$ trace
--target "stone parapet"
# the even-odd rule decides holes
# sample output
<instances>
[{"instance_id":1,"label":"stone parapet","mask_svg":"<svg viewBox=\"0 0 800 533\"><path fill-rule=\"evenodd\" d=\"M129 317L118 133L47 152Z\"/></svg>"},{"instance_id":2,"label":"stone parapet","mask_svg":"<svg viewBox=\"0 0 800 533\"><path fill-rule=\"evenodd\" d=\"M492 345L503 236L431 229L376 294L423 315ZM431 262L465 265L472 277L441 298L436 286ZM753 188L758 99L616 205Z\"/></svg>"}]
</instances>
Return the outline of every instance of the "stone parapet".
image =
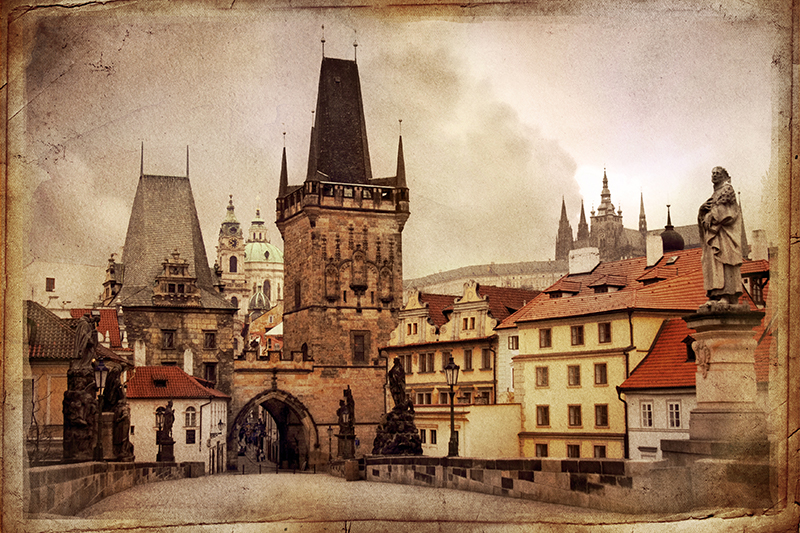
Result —
<instances>
[{"instance_id":1,"label":"stone parapet","mask_svg":"<svg viewBox=\"0 0 800 533\"><path fill-rule=\"evenodd\" d=\"M204 472L204 463L124 463L102 462L84 462L80 463L30 468L28 472L29 480L29 490L26 494L24 510L27 514L74 516L83 509L111 495L128 489L136 485L157 481L203 476Z\"/></svg>"}]
</instances>

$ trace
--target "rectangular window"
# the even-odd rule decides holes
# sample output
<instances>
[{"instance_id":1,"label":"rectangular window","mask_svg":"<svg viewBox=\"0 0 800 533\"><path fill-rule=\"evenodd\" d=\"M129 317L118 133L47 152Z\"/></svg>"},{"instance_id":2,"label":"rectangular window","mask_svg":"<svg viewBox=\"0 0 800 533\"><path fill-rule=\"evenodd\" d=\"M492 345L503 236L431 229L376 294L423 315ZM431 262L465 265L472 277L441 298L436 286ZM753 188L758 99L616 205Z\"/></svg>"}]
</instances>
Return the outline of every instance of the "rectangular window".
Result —
<instances>
[{"instance_id":1,"label":"rectangular window","mask_svg":"<svg viewBox=\"0 0 800 533\"><path fill-rule=\"evenodd\" d=\"M552 333L550 328L545 329L539 329L539 344L540 348L548 348L552 346Z\"/></svg>"},{"instance_id":2,"label":"rectangular window","mask_svg":"<svg viewBox=\"0 0 800 533\"><path fill-rule=\"evenodd\" d=\"M607 367L606 363L596 363L594 366L594 377L595 385L608 385L607 374Z\"/></svg>"},{"instance_id":3,"label":"rectangular window","mask_svg":"<svg viewBox=\"0 0 800 533\"><path fill-rule=\"evenodd\" d=\"M191 429L187 429L186 432L186 444L195 444L196 442L196 436L195 431L197 430Z\"/></svg>"},{"instance_id":4,"label":"rectangular window","mask_svg":"<svg viewBox=\"0 0 800 533\"><path fill-rule=\"evenodd\" d=\"M571 427L582 427L581 405L569 405L568 408L568 425Z\"/></svg>"},{"instance_id":5,"label":"rectangular window","mask_svg":"<svg viewBox=\"0 0 800 533\"><path fill-rule=\"evenodd\" d=\"M176 285L173 283L169 283L168 286L168 293L175 293L176 291Z\"/></svg>"},{"instance_id":6,"label":"rectangular window","mask_svg":"<svg viewBox=\"0 0 800 533\"><path fill-rule=\"evenodd\" d=\"M641 427L653 427L653 406L652 402L641 402Z\"/></svg>"},{"instance_id":7,"label":"rectangular window","mask_svg":"<svg viewBox=\"0 0 800 533\"><path fill-rule=\"evenodd\" d=\"M535 456L538 457L548 457L548 444L543 444L537 443L535 446Z\"/></svg>"},{"instance_id":8,"label":"rectangular window","mask_svg":"<svg viewBox=\"0 0 800 533\"><path fill-rule=\"evenodd\" d=\"M572 444L568 444L567 447L567 457L570 458L580 458L580 445Z\"/></svg>"},{"instance_id":9,"label":"rectangular window","mask_svg":"<svg viewBox=\"0 0 800 533\"><path fill-rule=\"evenodd\" d=\"M366 363L369 351L369 332L363 331L351 331L351 342L353 361L356 363Z\"/></svg>"},{"instance_id":10,"label":"rectangular window","mask_svg":"<svg viewBox=\"0 0 800 533\"><path fill-rule=\"evenodd\" d=\"M440 392L439 395L439 404L449 404L449 393L445 392Z\"/></svg>"},{"instance_id":11,"label":"rectangular window","mask_svg":"<svg viewBox=\"0 0 800 533\"><path fill-rule=\"evenodd\" d=\"M426 429L420 429L420 439L422 444L426 444L426 441L427 433Z\"/></svg>"},{"instance_id":12,"label":"rectangular window","mask_svg":"<svg viewBox=\"0 0 800 533\"><path fill-rule=\"evenodd\" d=\"M571 326L571 345L575 346L584 344L584 329L582 324L577 326Z\"/></svg>"},{"instance_id":13,"label":"rectangular window","mask_svg":"<svg viewBox=\"0 0 800 533\"><path fill-rule=\"evenodd\" d=\"M514 336L510 336L508 340L508 346L509 350L518 350L519 348L519 337L515 335Z\"/></svg>"},{"instance_id":14,"label":"rectangular window","mask_svg":"<svg viewBox=\"0 0 800 533\"><path fill-rule=\"evenodd\" d=\"M444 370L448 363L451 356L451 352L443 352L441 357L442 365L441 369Z\"/></svg>"},{"instance_id":15,"label":"rectangular window","mask_svg":"<svg viewBox=\"0 0 800 533\"><path fill-rule=\"evenodd\" d=\"M458 403L463 404L470 404L472 400L472 393L470 392L462 392L458 399Z\"/></svg>"},{"instance_id":16,"label":"rectangular window","mask_svg":"<svg viewBox=\"0 0 800 533\"><path fill-rule=\"evenodd\" d=\"M437 430L431 429L430 432L430 444L435 445L433 444L437 444Z\"/></svg>"},{"instance_id":17,"label":"rectangular window","mask_svg":"<svg viewBox=\"0 0 800 533\"><path fill-rule=\"evenodd\" d=\"M463 318L463 322L462 327L463 330L467 330L468 328L468 318Z\"/></svg>"},{"instance_id":18,"label":"rectangular window","mask_svg":"<svg viewBox=\"0 0 800 533\"><path fill-rule=\"evenodd\" d=\"M347 291L345 290L343 290L342 295L342 300L345 304L347 301Z\"/></svg>"},{"instance_id":19,"label":"rectangular window","mask_svg":"<svg viewBox=\"0 0 800 533\"><path fill-rule=\"evenodd\" d=\"M598 445L594 446L594 458L606 458L606 446L602 445Z\"/></svg>"},{"instance_id":20,"label":"rectangular window","mask_svg":"<svg viewBox=\"0 0 800 533\"><path fill-rule=\"evenodd\" d=\"M418 327L417 323L413 323L412 326L413 326L412 330L412 334L416 335L418 332Z\"/></svg>"},{"instance_id":21,"label":"rectangular window","mask_svg":"<svg viewBox=\"0 0 800 533\"><path fill-rule=\"evenodd\" d=\"M410 335L411 335L412 327L411 323L407 324L407 334Z\"/></svg>"},{"instance_id":22,"label":"rectangular window","mask_svg":"<svg viewBox=\"0 0 800 533\"><path fill-rule=\"evenodd\" d=\"M491 369L491 350L489 349L483 349L482 352L482 364L481 368L485 370L487 369Z\"/></svg>"},{"instance_id":23,"label":"rectangular window","mask_svg":"<svg viewBox=\"0 0 800 533\"><path fill-rule=\"evenodd\" d=\"M604 404L595 404L595 427L608 427L608 405Z\"/></svg>"},{"instance_id":24,"label":"rectangular window","mask_svg":"<svg viewBox=\"0 0 800 533\"><path fill-rule=\"evenodd\" d=\"M472 330L476 329L475 328L475 319L474 317L470 317L470 325L469 329Z\"/></svg>"},{"instance_id":25,"label":"rectangular window","mask_svg":"<svg viewBox=\"0 0 800 533\"><path fill-rule=\"evenodd\" d=\"M405 374L413 374L412 363L412 355L410 354L400 355L401 362L403 366Z\"/></svg>"},{"instance_id":26,"label":"rectangular window","mask_svg":"<svg viewBox=\"0 0 800 533\"><path fill-rule=\"evenodd\" d=\"M549 367L536 367L536 387L549 387Z\"/></svg>"},{"instance_id":27,"label":"rectangular window","mask_svg":"<svg viewBox=\"0 0 800 533\"><path fill-rule=\"evenodd\" d=\"M299 309L301 306L301 283L299 280L295 282L294 287L294 299L295 309Z\"/></svg>"},{"instance_id":28,"label":"rectangular window","mask_svg":"<svg viewBox=\"0 0 800 533\"><path fill-rule=\"evenodd\" d=\"M46 278L46 292L54 292L55 290L55 278Z\"/></svg>"},{"instance_id":29,"label":"rectangular window","mask_svg":"<svg viewBox=\"0 0 800 533\"><path fill-rule=\"evenodd\" d=\"M175 330L162 330L162 349L175 349Z\"/></svg>"},{"instance_id":30,"label":"rectangular window","mask_svg":"<svg viewBox=\"0 0 800 533\"><path fill-rule=\"evenodd\" d=\"M204 349L217 349L216 336L216 332L204 332Z\"/></svg>"},{"instance_id":31,"label":"rectangular window","mask_svg":"<svg viewBox=\"0 0 800 533\"><path fill-rule=\"evenodd\" d=\"M185 416L185 426L190 427L194 427L196 424L196 411L191 407L186 410Z\"/></svg>"},{"instance_id":32,"label":"rectangular window","mask_svg":"<svg viewBox=\"0 0 800 533\"><path fill-rule=\"evenodd\" d=\"M681 416L680 401L668 401L668 423L670 428L681 428Z\"/></svg>"},{"instance_id":33,"label":"rectangular window","mask_svg":"<svg viewBox=\"0 0 800 533\"><path fill-rule=\"evenodd\" d=\"M598 324L598 339L600 343L611 343L611 324L607 322Z\"/></svg>"},{"instance_id":34,"label":"rectangular window","mask_svg":"<svg viewBox=\"0 0 800 533\"><path fill-rule=\"evenodd\" d=\"M464 366L463 370L472 370L472 350L470 349L465 349L464 352Z\"/></svg>"},{"instance_id":35,"label":"rectangular window","mask_svg":"<svg viewBox=\"0 0 800 533\"><path fill-rule=\"evenodd\" d=\"M419 392L421 393L417 393L417 402L415 402L419 405L427 405L431 404L432 397L432 393L428 392Z\"/></svg>"},{"instance_id":36,"label":"rectangular window","mask_svg":"<svg viewBox=\"0 0 800 533\"><path fill-rule=\"evenodd\" d=\"M217 367L216 363L205 363L204 368L204 375L206 380L212 383L216 384L217 378Z\"/></svg>"},{"instance_id":37,"label":"rectangular window","mask_svg":"<svg viewBox=\"0 0 800 533\"><path fill-rule=\"evenodd\" d=\"M549 405L538 405L536 408L536 420L537 426L542 427L550 427L549 412Z\"/></svg>"},{"instance_id":38,"label":"rectangular window","mask_svg":"<svg viewBox=\"0 0 800 533\"><path fill-rule=\"evenodd\" d=\"M571 365L567 367L568 371L568 386L572 386L576 387L581 385L580 366L576 365Z\"/></svg>"}]
</instances>

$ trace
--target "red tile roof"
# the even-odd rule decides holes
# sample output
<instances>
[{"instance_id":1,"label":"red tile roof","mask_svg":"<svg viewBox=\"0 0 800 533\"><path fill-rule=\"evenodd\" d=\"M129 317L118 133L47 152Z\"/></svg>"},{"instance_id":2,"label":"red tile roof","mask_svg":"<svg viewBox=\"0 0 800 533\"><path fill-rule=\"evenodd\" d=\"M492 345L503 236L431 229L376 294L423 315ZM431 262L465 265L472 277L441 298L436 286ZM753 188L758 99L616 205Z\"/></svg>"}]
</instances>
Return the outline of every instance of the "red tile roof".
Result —
<instances>
[{"instance_id":1,"label":"red tile roof","mask_svg":"<svg viewBox=\"0 0 800 533\"><path fill-rule=\"evenodd\" d=\"M111 349L121 348L121 341L116 309L112 308L100 308L100 321L97 327L98 332L105 336L108 331L109 340ZM75 319L79 319L86 313L91 313L92 309L71 309L70 314Z\"/></svg>"},{"instance_id":2,"label":"red tile roof","mask_svg":"<svg viewBox=\"0 0 800 533\"><path fill-rule=\"evenodd\" d=\"M437 328L445 324L448 320L444 313L444 310L452 305L456 298L456 296L425 293L420 293L420 301L428 306L429 317Z\"/></svg>"},{"instance_id":3,"label":"red tile roof","mask_svg":"<svg viewBox=\"0 0 800 533\"><path fill-rule=\"evenodd\" d=\"M485 286L478 284L478 294L487 299L492 316L500 323L511 314L522 308L527 302L531 301L539 295L542 291L537 291L524 289L493 286Z\"/></svg>"},{"instance_id":4,"label":"red tile roof","mask_svg":"<svg viewBox=\"0 0 800 533\"><path fill-rule=\"evenodd\" d=\"M227 394L201 384L209 382L186 374L182 369L175 366L146 366L134 368L132 376L127 383L127 398L132 399L148 399L211 398L231 398ZM156 381L163 381L166 386L156 386Z\"/></svg>"},{"instance_id":5,"label":"red tile roof","mask_svg":"<svg viewBox=\"0 0 800 533\"><path fill-rule=\"evenodd\" d=\"M49 310L34 301L26 300L25 304L26 336L29 359L52 359L71 360L74 355L75 335L74 330L69 327L67 323Z\"/></svg>"}]
</instances>

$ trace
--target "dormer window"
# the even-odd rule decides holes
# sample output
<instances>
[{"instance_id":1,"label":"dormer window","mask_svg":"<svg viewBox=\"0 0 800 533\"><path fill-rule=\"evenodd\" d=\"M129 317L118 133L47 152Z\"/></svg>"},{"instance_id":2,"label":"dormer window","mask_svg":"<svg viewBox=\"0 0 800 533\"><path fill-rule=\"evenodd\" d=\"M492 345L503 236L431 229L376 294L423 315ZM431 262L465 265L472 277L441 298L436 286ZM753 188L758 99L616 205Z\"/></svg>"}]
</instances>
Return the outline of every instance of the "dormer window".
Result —
<instances>
[{"instance_id":1,"label":"dormer window","mask_svg":"<svg viewBox=\"0 0 800 533\"><path fill-rule=\"evenodd\" d=\"M158 388L166 388L167 384L167 380L165 379L154 379L153 382L154 382L154 386Z\"/></svg>"},{"instance_id":2,"label":"dormer window","mask_svg":"<svg viewBox=\"0 0 800 533\"><path fill-rule=\"evenodd\" d=\"M687 359L685 360L688 362L696 362L696 355L694 351L692 346L695 339L691 336L686 336L682 341L686 346Z\"/></svg>"}]
</instances>

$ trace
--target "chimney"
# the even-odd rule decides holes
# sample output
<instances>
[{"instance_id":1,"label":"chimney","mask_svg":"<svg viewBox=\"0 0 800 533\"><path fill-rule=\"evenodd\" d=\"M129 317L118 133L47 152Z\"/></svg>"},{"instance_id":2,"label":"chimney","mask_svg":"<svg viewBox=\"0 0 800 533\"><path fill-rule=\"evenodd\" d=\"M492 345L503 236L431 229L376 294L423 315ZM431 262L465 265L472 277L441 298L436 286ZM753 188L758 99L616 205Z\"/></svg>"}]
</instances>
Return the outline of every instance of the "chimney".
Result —
<instances>
[{"instance_id":1,"label":"chimney","mask_svg":"<svg viewBox=\"0 0 800 533\"><path fill-rule=\"evenodd\" d=\"M750 259L754 261L761 260L769 260L768 246L765 230L752 230L752 242L750 246Z\"/></svg>"},{"instance_id":2,"label":"chimney","mask_svg":"<svg viewBox=\"0 0 800 533\"><path fill-rule=\"evenodd\" d=\"M600 262L599 249L595 247L589 247L569 251L569 274L578 274L591 272Z\"/></svg>"},{"instance_id":3,"label":"chimney","mask_svg":"<svg viewBox=\"0 0 800 533\"><path fill-rule=\"evenodd\" d=\"M661 237L658 233L647 234L646 245L646 251L647 267L651 267L659 261L663 255L663 242Z\"/></svg>"}]
</instances>

